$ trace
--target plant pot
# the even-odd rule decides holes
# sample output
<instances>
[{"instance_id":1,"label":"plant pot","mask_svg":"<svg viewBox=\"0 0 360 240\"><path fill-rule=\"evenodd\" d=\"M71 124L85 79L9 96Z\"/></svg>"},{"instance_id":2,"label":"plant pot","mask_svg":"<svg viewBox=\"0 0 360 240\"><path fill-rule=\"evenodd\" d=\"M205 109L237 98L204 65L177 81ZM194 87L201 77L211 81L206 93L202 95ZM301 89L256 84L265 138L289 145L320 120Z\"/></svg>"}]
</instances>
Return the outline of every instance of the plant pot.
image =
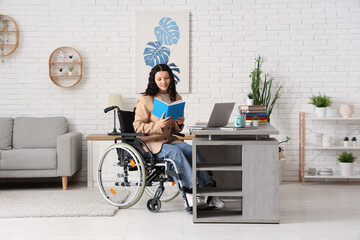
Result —
<instances>
[{"instance_id":1,"label":"plant pot","mask_svg":"<svg viewBox=\"0 0 360 240\"><path fill-rule=\"evenodd\" d=\"M344 143L344 147L349 147L349 141L343 141Z\"/></svg>"},{"instance_id":2,"label":"plant pot","mask_svg":"<svg viewBox=\"0 0 360 240\"><path fill-rule=\"evenodd\" d=\"M316 107L315 110L315 112L318 118L325 118L326 116L327 111L327 107Z\"/></svg>"},{"instance_id":3,"label":"plant pot","mask_svg":"<svg viewBox=\"0 0 360 240\"><path fill-rule=\"evenodd\" d=\"M351 118L351 117L354 112L354 105L350 104L341 104L340 107L339 111L343 118Z\"/></svg>"},{"instance_id":4,"label":"plant pot","mask_svg":"<svg viewBox=\"0 0 360 240\"><path fill-rule=\"evenodd\" d=\"M255 127L259 126L259 120L253 120L253 127Z\"/></svg>"},{"instance_id":5,"label":"plant pot","mask_svg":"<svg viewBox=\"0 0 360 240\"><path fill-rule=\"evenodd\" d=\"M351 141L352 147L356 147L357 143L357 141Z\"/></svg>"},{"instance_id":6,"label":"plant pot","mask_svg":"<svg viewBox=\"0 0 360 240\"><path fill-rule=\"evenodd\" d=\"M354 163L347 163L339 162L340 166L341 176L351 176L353 175L353 171Z\"/></svg>"},{"instance_id":7,"label":"plant pot","mask_svg":"<svg viewBox=\"0 0 360 240\"><path fill-rule=\"evenodd\" d=\"M68 73L70 77L71 76L73 75L73 72L70 72Z\"/></svg>"},{"instance_id":8,"label":"plant pot","mask_svg":"<svg viewBox=\"0 0 360 240\"><path fill-rule=\"evenodd\" d=\"M254 103L254 99L247 99L247 105L253 105Z\"/></svg>"}]
</instances>

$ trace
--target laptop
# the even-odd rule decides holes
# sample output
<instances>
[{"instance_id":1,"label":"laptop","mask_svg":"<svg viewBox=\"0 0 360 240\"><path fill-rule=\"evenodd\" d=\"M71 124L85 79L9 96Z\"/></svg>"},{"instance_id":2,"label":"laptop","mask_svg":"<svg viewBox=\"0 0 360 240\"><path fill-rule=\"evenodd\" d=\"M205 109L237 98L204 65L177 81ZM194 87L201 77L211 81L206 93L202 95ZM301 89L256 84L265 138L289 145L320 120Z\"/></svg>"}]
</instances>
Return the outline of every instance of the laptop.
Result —
<instances>
[{"instance_id":1,"label":"laptop","mask_svg":"<svg viewBox=\"0 0 360 240\"><path fill-rule=\"evenodd\" d=\"M192 126L188 126L188 128L195 129L203 129L201 130L211 129L219 127L223 127L227 125L235 104L235 102L232 102L228 103L215 103L211 114L208 122L203 124L199 124Z\"/></svg>"}]
</instances>

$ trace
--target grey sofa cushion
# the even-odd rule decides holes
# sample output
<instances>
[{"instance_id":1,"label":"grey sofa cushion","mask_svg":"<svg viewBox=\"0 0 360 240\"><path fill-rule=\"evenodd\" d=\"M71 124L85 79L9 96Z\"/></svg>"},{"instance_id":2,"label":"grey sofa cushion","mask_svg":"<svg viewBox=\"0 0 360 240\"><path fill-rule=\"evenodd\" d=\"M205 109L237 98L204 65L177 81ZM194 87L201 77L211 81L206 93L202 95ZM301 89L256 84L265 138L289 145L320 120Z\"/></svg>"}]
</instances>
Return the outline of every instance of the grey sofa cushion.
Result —
<instances>
[{"instance_id":1,"label":"grey sofa cushion","mask_svg":"<svg viewBox=\"0 0 360 240\"><path fill-rule=\"evenodd\" d=\"M56 154L56 148L48 148L44 149L16 149L5 151L1 153L0 166L0 170L29 170L34 169L32 170L49 169L56 169L57 165Z\"/></svg>"},{"instance_id":2,"label":"grey sofa cushion","mask_svg":"<svg viewBox=\"0 0 360 240\"><path fill-rule=\"evenodd\" d=\"M15 121L11 118L0 118L0 149L7 150L12 148L12 141L13 125L13 121Z\"/></svg>"},{"instance_id":3,"label":"grey sofa cushion","mask_svg":"<svg viewBox=\"0 0 360 240\"><path fill-rule=\"evenodd\" d=\"M15 149L30 148L55 148L56 146L57 136L67 133L68 129L68 124L66 118L62 117L33 118L29 117L19 117L14 119L13 146Z\"/></svg>"}]
</instances>

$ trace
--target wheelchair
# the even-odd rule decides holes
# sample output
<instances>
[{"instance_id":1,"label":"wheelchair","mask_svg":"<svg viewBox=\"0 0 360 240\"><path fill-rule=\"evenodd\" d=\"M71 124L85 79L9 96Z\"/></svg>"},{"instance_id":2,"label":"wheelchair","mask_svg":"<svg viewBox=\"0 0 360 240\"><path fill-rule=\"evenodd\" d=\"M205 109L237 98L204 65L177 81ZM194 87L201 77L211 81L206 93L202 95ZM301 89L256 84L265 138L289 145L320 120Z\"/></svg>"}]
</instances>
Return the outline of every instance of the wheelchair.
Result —
<instances>
[{"instance_id":1,"label":"wheelchair","mask_svg":"<svg viewBox=\"0 0 360 240\"><path fill-rule=\"evenodd\" d=\"M105 113L116 109L121 128L121 132L115 140L115 143L106 149L100 159L97 172L98 185L101 193L107 202L120 208L129 208L136 204L140 199L145 191L151 198L148 200L146 205L148 210L155 213L160 211L162 202L172 201L181 192L183 197L186 202L186 211L192 213L192 208L189 204L185 196L185 190L182 184L181 175L178 171L175 163L172 159L164 158L156 158L151 152L147 145L137 137L142 136L147 136L147 134L135 133L133 126L133 122L135 117L135 111L122 111L116 106L112 106L104 109ZM174 178L178 180L176 185Z\"/></svg>"}]
</instances>

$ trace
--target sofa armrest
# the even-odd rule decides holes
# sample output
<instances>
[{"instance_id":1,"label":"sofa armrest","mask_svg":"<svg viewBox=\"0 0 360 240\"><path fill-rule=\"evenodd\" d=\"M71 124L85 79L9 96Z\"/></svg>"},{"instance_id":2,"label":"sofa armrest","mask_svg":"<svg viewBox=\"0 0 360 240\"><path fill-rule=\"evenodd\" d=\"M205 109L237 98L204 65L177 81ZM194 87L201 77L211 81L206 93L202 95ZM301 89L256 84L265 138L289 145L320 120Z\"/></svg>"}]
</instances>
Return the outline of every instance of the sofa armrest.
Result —
<instances>
[{"instance_id":1,"label":"sofa armrest","mask_svg":"<svg viewBox=\"0 0 360 240\"><path fill-rule=\"evenodd\" d=\"M78 132L70 132L63 135L58 136L57 141L57 176L71 176L75 173L81 168L82 163L82 134Z\"/></svg>"}]
</instances>

